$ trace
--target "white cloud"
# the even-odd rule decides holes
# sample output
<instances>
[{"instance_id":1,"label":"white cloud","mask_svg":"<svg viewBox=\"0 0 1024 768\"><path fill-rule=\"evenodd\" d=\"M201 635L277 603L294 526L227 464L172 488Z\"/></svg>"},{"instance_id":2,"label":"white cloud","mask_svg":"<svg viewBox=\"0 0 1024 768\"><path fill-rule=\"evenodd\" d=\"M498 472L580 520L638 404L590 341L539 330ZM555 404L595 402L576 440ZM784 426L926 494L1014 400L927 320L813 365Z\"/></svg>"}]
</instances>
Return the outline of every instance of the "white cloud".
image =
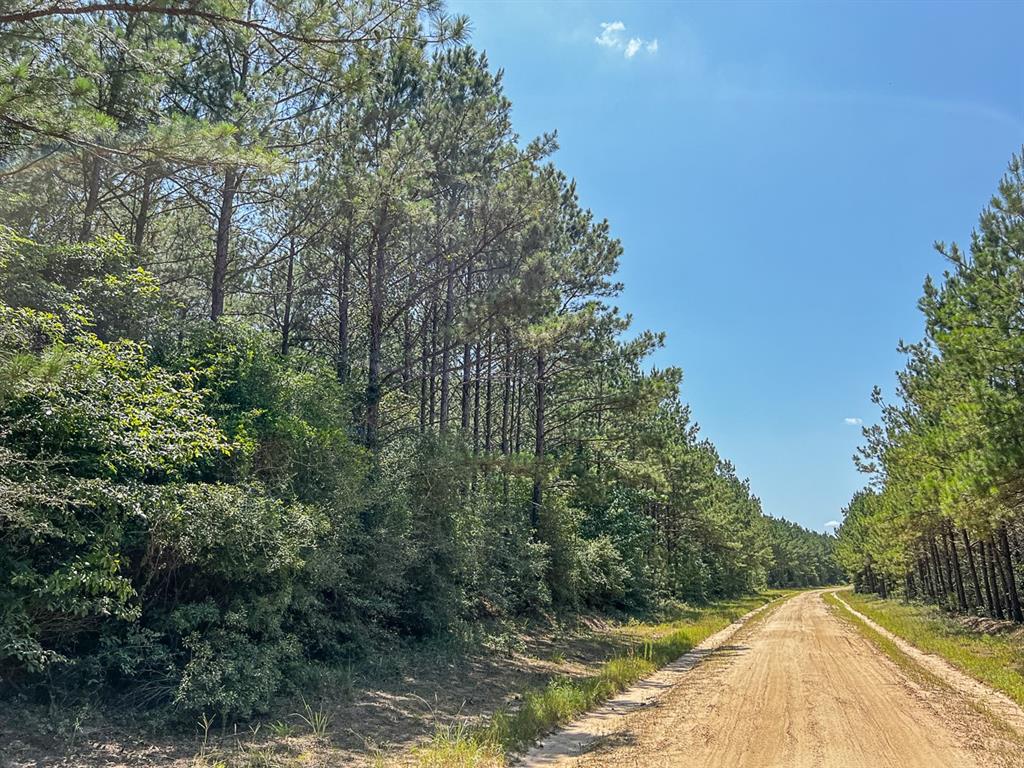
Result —
<instances>
[{"instance_id":1,"label":"white cloud","mask_svg":"<svg viewBox=\"0 0 1024 768\"><path fill-rule=\"evenodd\" d=\"M832 520L825 523L825 528L836 528L841 525L840 521Z\"/></svg>"},{"instance_id":2,"label":"white cloud","mask_svg":"<svg viewBox=\"0 0 1024 768\"><path fill-rule=\"evenodd\" d=\"M631 59L642 50L652 55L658 52L658 39L647 40L637 37L626 37L624 23L620 21L613 21L600 23L602 31L594 40L598 45L622 52L625 58Z\"/></svg>"},{"instance_id":3,"label":"white cloud","mask_svg":"<svg viewBox=\"0 0 1024 768\"><path fill-rule=\"evenodd\" d=\"M847 417L843 419L845 424L855 426L863 424L863 420L858 417Z\"/></svg>"},{"instance_id":4,"label":"white cloud","mask_svg":"<svg viewBox=\"0 0 1024 768\"><path fill-rule=\"evenodd\" d=\"M620 21L613 22L601 22L602 31L600 35L593 40L601 46L617 48L621 46L621 34L625 29L625 25Z\"/></svg>"}]
</instances>

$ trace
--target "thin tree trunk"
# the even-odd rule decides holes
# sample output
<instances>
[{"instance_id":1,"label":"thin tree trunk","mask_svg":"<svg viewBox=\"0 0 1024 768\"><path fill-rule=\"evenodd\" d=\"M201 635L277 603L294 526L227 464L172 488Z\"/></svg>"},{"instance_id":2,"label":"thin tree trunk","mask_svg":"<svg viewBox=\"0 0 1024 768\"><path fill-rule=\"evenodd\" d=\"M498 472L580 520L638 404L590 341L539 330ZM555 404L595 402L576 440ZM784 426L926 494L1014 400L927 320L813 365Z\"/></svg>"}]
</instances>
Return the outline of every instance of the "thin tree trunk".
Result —
<instances>
[{"instance_id":1,"label":"thin tree trunk","mask_svg":"<svg viewBox=\"0 0 1024 768\"><path fill-rule=\"evenodd\" d=\"M474 454L478 454L480 445L480 405L481 383L482 368L481 351L481 346L479 342L475 346L474 396L473 437Z\"/></svg>"},{"instance_id":2,"label":"thin tree trunk","mask_svg":"<svg viewBox=\"0 0 1024 768\"><path fill-rule=\"evenodd\" d=\"M962 613L967 613L969 609L968 607L961 568L954 535L951 526L947 524L946 529L946 539L948 543L949 556L951 559L959 608Z\"/></svg>"},{"instance_id":3,"label":"thin tree trunk","mask_svg":"<svg viewBox=\"0 0 1024 768\"><path fill-rule=\"evenodd\" d=\"M464 435L468 436L471 422L471 375L472 369L471 346L468 342L463 345L462 356L461 404L461 428Z\"/></svg>"},{"instance_id":4,"label":"thin tree trunk","mask_svg":"<svg viewBox=\"0 0 1024 768\"><path fill-rule=\"evenodd\" d=\"M1003 602L1000 592L999 580L997 577L997 570L1002 570L997 567L996 562L998 558L995 547L994 537L991 537L985 548L989 574L993 592L993 600L996 618L1000 619L1004 619Z\"/></svg>"},{"instance_id":5,"label":"thin tree trunk","mask_svg":"<svg viewBox=\"0 0 1024 768\"><path fill-rule=\"evenodd\" d=\"M922 587L926 595L933 596L933 592L925 566L923 557L919 556L917 559L917 566L919 579L922 583Z\"/></svg>"},{"instance_id":6,"label":"thin tree trunk","mask_svg":"<svg viewBox=\"0 0 1024 768\"><path fill-rule=\"evenodd\" d=\"M101 171L101 160L97 154L86 154L83 165L85 188L85 198L82 224L79 234L79 242L85 242L91 238L94 216L99 204L100 179Z\"/></svg>"},{"instance_id":7,"label":"thin tree trunk","mask_svg":"<svg viewBox=\"0 0 1024 768\"><path fill-rule=\"evenodd\" d=\"M463 345L462 359L461 404L461 429L464 436L468 438L471 421L470 417L471 381L471 346L467 338ZM471 268L467 266L465 281L465 303L468 308L470 303L472 284L472 275Z\"/></svg>"},{"instance_id":8,"label":"thin tree trunk","mask_svg":"<svg viewBox=\"0 0 1024 768\"><path fill-rule=\"evenodd\" d=\"M502 365L502 411L500 441L500 448L502 455L508 455L510 449L509 428L510 424L511 392L512 383L511 372L511 330L506 327L504 333L505 354Z\"/></svg>"},{"instance_id":9,"label":"thin tree trunk","mask_svg":"<svg viewBox=\"0 0 1024 768\"><path fill-rule=\"evenodd\" d=\"M961 533L974 588L974 594L977 606L984 606L982 591L982 587L979 578L969 536L966 528L961 528Z\"/></svg>"},{"instance_id":10,"label":"thin tree trunk","mask_svg":"<svg viewBox=\"0 0 1024 768\"><path fill-rule=\"evenodd\" d=\"M488 328L486 378L485 413L484 419L485 423L484 430L484 451L487 456L491 453L492 443L492 404L493 366L493 335Z\"/></svg>"},{"instance_id":11,"label":"thin tree trunk","mask_svg":"<svg viewBox=\"0 0 1024 768\"><path fill-rule=\"evenodd\" d=\"M429 410L428 427L433 430L437 411L437 393L438 355L438 308L436 301L431 304L431 318L429 384Z\"/></svg>"},{"instance_id":12,"label":"thin tree trunk","mask_svg":"<svg viewBox=\"0 0 1024 768\"><path fill-rule=\"evenodd\" d=\"M412 366L413 348L414 344L412 326L412 312L405 312L403 316L402 366L402 391L411 396L413 383Z\"/></svg>"},{"instance_id":13,"label":"thin tree trunk","mask_svg":"<svg viewBox=\"0 0 1024 768\"><path fill-rule=\"evenodd\" d=\"M1010 550L1007 532L1005 524L1001 524L998 531L999 540L1004 568L1004 575L1006 590L1012 618L1018 622L1024 621L1024 616L1022 612Z\"/></svg>"},{"instance_id":14,"label":"thin tree trunk","mask_svg":"<svg viewBox=\"0 0 1024 768\"><path fill-rule=\"evenodd\" d=\"M515 424L515 452L518 453L522 450L522 434L524 403L524 360L521 354L517 364L517 383L516 383L518 407L517 408Z\"/></svg>"},{"instance_id":15,"label":"thin tree trunk","mask_svg":"<svg viewBox=\"0 0 1024 768\"><path fill-rule=\"evenodd\" d=\"M450 370L451 330L454 318L454 301L455 267L453 258L448 265L446 283L446 293L444 317L443 342L441 369L441 382L439 424L439 431L444 434L448 427L450 400Z\"/></svg>"},{"instance_id":16,"label":"thin tree trunk","mask_svg":"<svg viewBox=\"0 0 1024 768\"><path fill-rule=\"evenodd\" d=\"M287 355L289 350L289 338L291 322L294 280L294 264L296 253L294 237L289 237L286 281L285 302L282 321L281 356Z\"/></svg>"},{"instance_id":17,"label":"thin tree trunk","mask_svg":"<svg viewBox=\"0 0 1024 768\"><path fill-rule=\"evenodd\" d=\"M338 315L337 319L338 333L338 352L336 368L336 372L339 382L346 383L348 379L350 370L349 362L350 346L349 336L352 250L351 235L351 225L346 230L346 234L342 246L342 260L341 267L338 273Z\"/></svg>"},{"instance_id":18,"label":"thin tree trunk","mask_svg":"<svg viewBox=\"0 0 1024 768\"><path fill-rule=\"evenodd\" d=\"M224 310L226 283L229 260L230 233L234 207L234 201L241 175L236 168L232 166L225 169L221 196L221 200L217 223L212 281L211 286L211 319L216 321L223 315Z\"/></svg>"},{"instance_id":19,"label":"thin tree trunk","mask_svg":"<svg viewBox=\"0 0 1024 768\"><path fill-rule=\"evenodd\" d=\"M539 530L540 512L543 501L542 466L545 450L545 425L546 371L545 354L540 349L536 354L535 403L535 442L534 453L535 465L530 520L535 537Z\"/></svg>"},{"instance_id":20,"label":"thin tree trunk","mask_svg":"<svg viewBox=\"0 0 1024 768\"><path fill-rule=\"evenodd\" d=\"M368 362L366 396L366 420L365 439L366 445L372 449L379 445L379 425L381 390L381 356L383 339L385 268L385 236L382 223L376 234L373 252L370 256L367 270L369 305L368 322Z\"/></svg>"},{"instance_id":21,"label":"thin tree trunk","mask_svg":"<svg viewBox=\"0 0 1024 768\"><path fill-rule=\"evenodd\" d=\"M509 433L509 451L512 452L516 450L515 441L515 431L517 422L522 408L522 404L520 396L520 359L518 354L513 353L512 358L509 383L510 391L510 410Z\"/></svg>"},{"instance_id":22,"label":"thin tree trunk","mask_svg":"<svg viewBox=\"0 0 1024 768\"><path fill-rule=\"evenodd\" d=\"M985 543L982 539L979 543L979 553L981 570L983 575L984 582L985 598L988 612L990 616L995 616L995 606L993 601L992 586L990 581L988 563Z\"/></svg>"},{"instance_id":23,"label":"thin tree trunk","mask_svg":"<svg viewBox=\"0 0 1024 768\"><path fill-rule=\"evenodd\" d=\"M428 341L429 335L428 331L430 314L429 309L424 307L420 333L420 375L419 412L420 432L424 435L427 429L429 356L428 347Z\"/></svg>"},{"instance_id":24,"label":"thin tree trunk","mask_svg":"<svg viewBox=\"0 0 1024 768\"><path fill-rule=\"evenodd\" d=\"M133 241L133 248L137 254L141 254L143 249L151 204L153 184L151 165L147 164L144 169L142 180L142 190L138 209L134 218Z\"/></svg>"},{"instance_id":25,"label":"thin tree trunk","mask_svg":"<svg viewBox=\"0 0 1024 768\"><path fill-rule=\"evenodd\" d=\"M932 558L934 573L939 589L940 602L944 605L946 601L946 597L948 593L947 587L943 577L942 569L942 565L938 549L933 537L929 536L929 542L932 554Z\"/></svg>"}]
</instances>

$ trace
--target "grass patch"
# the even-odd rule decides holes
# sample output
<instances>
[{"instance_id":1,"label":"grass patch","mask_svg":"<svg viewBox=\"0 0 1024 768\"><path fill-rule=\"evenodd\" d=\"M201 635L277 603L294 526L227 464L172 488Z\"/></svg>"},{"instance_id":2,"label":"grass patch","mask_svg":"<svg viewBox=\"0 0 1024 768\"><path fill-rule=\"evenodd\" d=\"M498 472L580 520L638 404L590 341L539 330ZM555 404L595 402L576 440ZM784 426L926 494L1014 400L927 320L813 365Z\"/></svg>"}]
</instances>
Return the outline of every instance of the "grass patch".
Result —
<instances>
[{"instance_id":1,"label":"grass patch","mask_svg":"<svg viewBox=\"0 0 1024 768\"><path fill-rule=\"evenodd\" d=\"M911 603L907 604L854 593L845 593L844 598L852 607L870 618L878 624L923 651L938 655L972 677L1004 693L1020 705L1024 705L1024 639L1017 633L994 634L990 635L969 629L931 606Z\"/></svg>"},{"instance_id":2,"label":"grass patch","mask_svg":"<svg viewBox=\"0 0 1024 768\"><path fill-rule=\"evenodd\" d=\"M477 727L447 726L440 729L429 743L413 750L413 758L418 768L490 768L504 765L507 754L521 751L549 731L572 720L692 649L698 643L752 610L773 600L794 593L775 591L759 595L698 608L682 607L669 620L651 624L633 623L624 629L637 640L626 653L606 661L596 674L585 678L557 677L541 688L527 691L516 708L498 711L485 723Z\"/></svg>"}]
</instances>

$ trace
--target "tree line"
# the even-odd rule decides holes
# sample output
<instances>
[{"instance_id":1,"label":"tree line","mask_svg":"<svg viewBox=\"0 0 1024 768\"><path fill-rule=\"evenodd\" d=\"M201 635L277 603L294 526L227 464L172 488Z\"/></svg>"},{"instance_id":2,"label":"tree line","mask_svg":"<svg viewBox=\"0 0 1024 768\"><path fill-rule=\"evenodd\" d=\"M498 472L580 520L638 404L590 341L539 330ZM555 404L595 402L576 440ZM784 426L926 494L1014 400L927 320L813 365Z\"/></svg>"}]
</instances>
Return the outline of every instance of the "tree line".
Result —
<instances>
[{"instance_id":1,"label":"tree line","mask_svg":"<svg viewBox=\"0 0 1024 768\"><path fill-rule=\"evenodd\" d=\"M881 423L864 430L865 442L856 460L872 477L871 485L852 499L839 532L837 556L860 589L929 601L952 611L1023 622L1020 589L1024 568L1024 517L1021 513L1024 459L1024 241L1024 167L1021 155L1014 155L994 197L982 213L968 249L938 243L937 248L950 264L939 282L927 279L919 306L925 317L926 335L920 343L900 345L908 360L897 381L897 401L886 402L876 388L873 399L881 408Z\"/></svg>"},{"instance_id":2,"label":"tree line","mask_svg":"<svg viewBox=\"0 0 1024 768\"><path fill-rule=\"evenodd\" d=\"M242 718L328 669L386 643L470 629L479 621L579 610L647 611L672 600L709 600L776 584L811 585L837 579L829 539L762 515L759 500L699 431L678 395L681 371L648 364L663 335L635 330L614 305L621 245L579 199L575 184L553 165L554 134L523 141L513 130L501 72L464 41L467 22L432 2L401 0L198 0L185 4L15 1L0 14L0 490L0 682L6 695L37 698L56 685L102 692L123 703Z\"/></svg>"}]
</instances>

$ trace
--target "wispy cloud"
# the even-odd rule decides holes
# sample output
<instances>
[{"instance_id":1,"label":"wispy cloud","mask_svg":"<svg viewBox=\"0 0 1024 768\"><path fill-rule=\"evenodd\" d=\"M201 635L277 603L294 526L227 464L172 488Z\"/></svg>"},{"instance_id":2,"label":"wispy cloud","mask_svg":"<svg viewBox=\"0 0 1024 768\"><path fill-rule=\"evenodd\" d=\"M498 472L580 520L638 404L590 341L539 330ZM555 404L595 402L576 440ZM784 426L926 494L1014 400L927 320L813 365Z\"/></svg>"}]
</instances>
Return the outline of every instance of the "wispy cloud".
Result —
<instances>
[{"instance_id":1,"label":"wispy cloud","mask_svg":"<svg viewBox=\"0 0 1024 768\"><path fill-rule=\"evenodd\" d=\"M594 39L597 44L607 47L616 48L620 46L625 28L624 22L618 21L601 23L602 33Z\"/></svg>"},{"instance_id":2,"label":"wispy cloud","mask_svg":"<svg viewBox=\"0 0 1024 768\"><path fill-rule=\"evenodd\" d=\"M641 51L652 55L658 52L658 43L657 39L646 40L642 38L627 36L624 23L620 21L601 22L601 32L593 41L603 47L622 52L625 58L631 59Z\"/></svg>"},{"instance_id":3,"label":"wispy cloud","mask_svg":"<svg viewBox=\"0 0 1024 768\"><path fill-rule=\"evenodd\" d=\"M838 521L834 520L829 520L831 521L826 522L824 527L829 528L837 528L842 524Z\"/></svg>"},{"instance_id":4,"label":"wispy cloud","mask_svg":"<svg viewBox=\"0 0 1024 768\"><path fill-rule=\"evenodd\" d=\"M848 425L855 426L863 424L863 419L856 417L844 417L844 423Z\"/></svg>"}]
</instances>

